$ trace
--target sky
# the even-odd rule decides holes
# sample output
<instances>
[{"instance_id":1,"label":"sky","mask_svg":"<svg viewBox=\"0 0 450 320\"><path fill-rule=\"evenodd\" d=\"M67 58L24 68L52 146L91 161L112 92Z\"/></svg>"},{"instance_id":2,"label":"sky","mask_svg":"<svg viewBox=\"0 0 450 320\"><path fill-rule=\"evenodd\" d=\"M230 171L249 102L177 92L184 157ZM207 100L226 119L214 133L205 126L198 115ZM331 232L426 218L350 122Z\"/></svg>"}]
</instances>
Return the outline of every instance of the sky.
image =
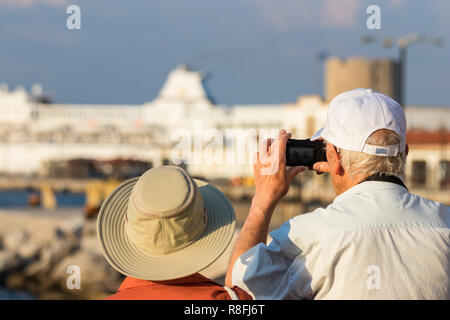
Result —
<instances>
[{"instance_id":1,"label":"sky","mask_svg":"<svg viewBox=\"0 0 450 320\"><path fill-rule=\"evenodd\" d=\"M322 52L334 56L397 57L397 49L384 49L380 41L365 45L360 40L363 35L371 35L378 39L389 37L397 39L411 32L417 32L432 38L439 37L445 42L441 48L428 43L415 44L408 49L406 103L418 105L450 105L450 1L446 0L369 0L126 0L0 0L0 82L6 82L11 89L21 84L29 91L33 83L40 82L56 103L120 104L141 104L154 99L170 71L183 62L197 70L205 71L209 74L208 87L216 102L223 105L244 104L264 104L293 102L304 94L321 94L323 90L323 67L318 55ZM74 3L81 8L81 30L68 30L66 8ZM368 5L379 5L381 12L381 30L369 30L366 25Z\"/></svg>"}]
</instances>

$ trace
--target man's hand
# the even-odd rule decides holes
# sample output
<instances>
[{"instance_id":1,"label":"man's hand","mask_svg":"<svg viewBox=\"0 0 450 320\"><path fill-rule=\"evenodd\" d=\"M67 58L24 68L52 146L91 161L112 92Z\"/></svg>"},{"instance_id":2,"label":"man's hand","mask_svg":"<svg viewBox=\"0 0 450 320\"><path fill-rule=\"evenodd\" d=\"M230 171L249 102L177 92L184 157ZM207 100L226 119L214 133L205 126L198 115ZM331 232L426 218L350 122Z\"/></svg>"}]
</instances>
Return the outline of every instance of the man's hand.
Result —
<instances>
[{"instance_id":1,"label":"man's hand","mask_svg":"<svg viewBox=\"0 0 450 320\"><path fill-rule=\"evenodd\" d=\"M298 173L306 170L306 168L299 166L286 170L286 147L287 141L292 136L284 130L280 130L278 137L274 140L270 139L264 142L260 150L255 157L254 171L255 189L255 193L253 202L263 210L275 206L281 198L285 196L289 189L290 184Z\"/></svg>"},{"instance_id":2,"label":"man's hand","mask_svg":"<svg viewBox=\"0 0 450 320\"><path fill-rule=\"evenodd\" d=\"M278 202L288 191L290 183L298 173L304 171L305 167L293 167L286 171L286 144L291 135L284 130L281 130L277 139L273 140L266 140L261 149L255 156L254 173L256 191L251 206L250 211L240 233L231 256L225 281L225 285L232 287L232 273L233 267L237 259L244 253L259 243L266 243L271 217L275 207Z\"/></svg>"}]
</instances>

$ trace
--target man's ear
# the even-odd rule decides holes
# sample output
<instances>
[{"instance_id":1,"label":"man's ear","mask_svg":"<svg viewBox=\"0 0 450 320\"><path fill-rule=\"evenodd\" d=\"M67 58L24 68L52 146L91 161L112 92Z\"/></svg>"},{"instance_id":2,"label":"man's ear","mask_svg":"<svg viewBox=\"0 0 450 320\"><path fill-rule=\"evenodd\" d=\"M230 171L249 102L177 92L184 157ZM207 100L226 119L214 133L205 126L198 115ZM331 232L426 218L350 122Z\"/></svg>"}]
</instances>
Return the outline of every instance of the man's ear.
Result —
<instances>
[{"instance_id":1,"label":"man's ear","mask_svg":"<svg viewBox=\"0 0 450 320\"><path fill-rule=\"evenodd\" d=\"M327 144L327 158L329 165L330 169L330 173L335 173L333 174L340 175L342 172L342 170L339 155L336 149L332 144L328 143Z\"/></svg>"}]
</instances>

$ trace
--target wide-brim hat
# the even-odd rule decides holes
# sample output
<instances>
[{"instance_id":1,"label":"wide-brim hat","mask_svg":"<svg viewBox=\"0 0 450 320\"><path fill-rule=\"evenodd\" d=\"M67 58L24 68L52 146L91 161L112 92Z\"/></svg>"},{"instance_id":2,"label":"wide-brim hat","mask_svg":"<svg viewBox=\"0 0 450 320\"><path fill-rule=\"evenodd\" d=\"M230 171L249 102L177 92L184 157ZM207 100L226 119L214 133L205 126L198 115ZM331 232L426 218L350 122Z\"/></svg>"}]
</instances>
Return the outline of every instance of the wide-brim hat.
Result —
<instances>
[{"instance_id":1,"label":"wide-brim hat","mask_svg":"<svg viewBox=\"0 0 450 320\"><path fill-rule=\"evenodd\" d=\"M184 221L191 218L180 215L178 219L172 211L166 214L168 218L163 217L154 212L146 212L133 220L138 224L129 231L127 228L130 223L130 210L140 206L139 201L130 201L133 191L140 180L147 178L147 184L152 184L151 169L142 176L130 179L119 185L104 201L99 212L97 223L97 233L101 248L106 259L116 270L125 275L140 279L153 280L168 280L184 277L198 272L210 265L223 253L228 246L233 236L235 228L235 215L231 203L221 191L205 181L190 178L185 171L176 166L160 167L171 175L181 172L192 186L194 202L203 203L202 218L187 225ZM179 220L193 230L201 223L205 224L198 235L175 250L148 250L143 248L149 247L158 249L158 243L164 247L180 241L173 236L164 234L166 230L183 235ZM155 224L158 230L159 240L153 241L153 235L146 233L147 224ZM158 171L161 180L160 184L172 187L169 181L164 180L165 172ZM153 186L157 197L161 197L162 191ZM190 203L181 205L181 211L186 210ZM167 197L175 197L179 195L168 192ZM179 190L175 186L169 190L174 193ZM173 225L166 226L171 220ZM153 225L149 230L155 230Z\"/></svg>"}]
</instances>

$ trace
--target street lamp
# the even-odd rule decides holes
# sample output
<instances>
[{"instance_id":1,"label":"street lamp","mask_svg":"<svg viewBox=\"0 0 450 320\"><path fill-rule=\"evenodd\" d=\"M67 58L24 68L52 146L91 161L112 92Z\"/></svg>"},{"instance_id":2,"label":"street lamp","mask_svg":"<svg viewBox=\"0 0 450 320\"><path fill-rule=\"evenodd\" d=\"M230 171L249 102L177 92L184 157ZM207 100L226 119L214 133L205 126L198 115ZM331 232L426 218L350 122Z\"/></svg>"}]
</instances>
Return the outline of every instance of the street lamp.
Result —
<instances>
[{"instance_id":1,"label":"street lamp","mask_svg":"<svg viewBox=\"0 0 450 320\"><path fill-rule=\"evenodd\" d=\"M388 49L394 46L398 47L397 73L397 77L396 81L398 85L397 93L399 102L400 105L404 106L405 101L406 81L406 69L407 49L412 45L418 43L423 43L427 42L433 45L438 46L443 46L444 41L440 38L429 38L423 35L416 33L411 33L401 37L397 39L389 38L385 38L381 39L382 44L384 48ZM374 42L378 40L375 36L370 35L366 35L361 38L361 42L364 44L368 44Z\"/></svg>"},{"instance_id":2,"label":"street lamp","mask_svg":"<svg viewBox=\"0 0 450 320\"><path fill-rule=\"evenodd\" d=\"M316 53L316 58L319 62L321 70L322 78L322 80L320 84L321 87L324 88L325 81L324 70L324 63L329 56L329 53L323 50ZM324 89L322 89L321 95L325 100L325 94Z\"/></svg>"}]
</instances>

